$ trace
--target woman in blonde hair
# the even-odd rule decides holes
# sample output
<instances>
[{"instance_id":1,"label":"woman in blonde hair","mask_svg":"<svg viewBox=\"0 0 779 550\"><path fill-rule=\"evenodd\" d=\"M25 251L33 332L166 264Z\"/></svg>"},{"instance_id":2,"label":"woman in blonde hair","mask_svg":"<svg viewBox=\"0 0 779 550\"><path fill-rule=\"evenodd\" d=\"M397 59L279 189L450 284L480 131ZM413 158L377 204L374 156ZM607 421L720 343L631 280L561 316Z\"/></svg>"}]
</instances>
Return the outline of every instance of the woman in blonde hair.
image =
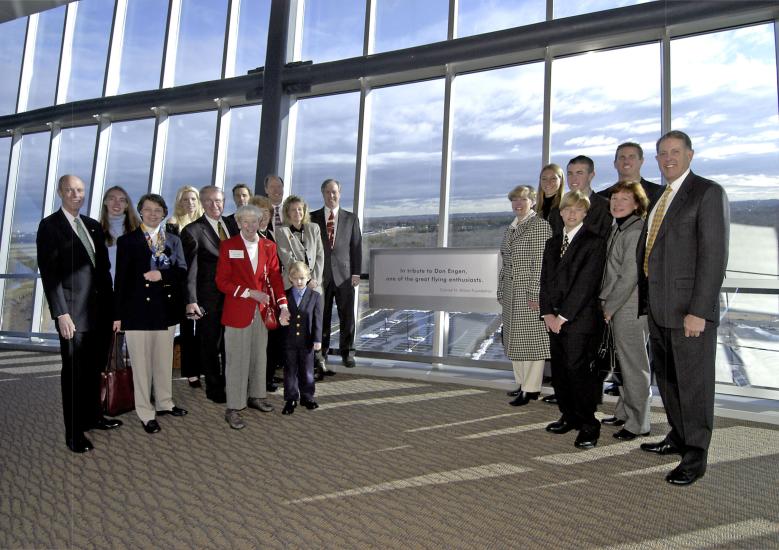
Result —
<instances>
[{"instance_id":1,"label":"woman in blonde hair","mask_svg":"<svg viewBox=\"0 0 779 550\"><path fill-rule=\"evenodd\" d=\"M202 216L204 212L199 197L199 192L195 187L185 185L177 190L174 206L174 213L169 219L166 225L166 231L174 234L179 235L186 225Z\"/></svg>"},{"instance_id":2,"label":"woman in blonde hair","mask_svg":"<svg viewBox=\"0 0 779 550\"><path fill-rule=\"evenodd\" d=\"M539 214L543 219L548 220L550 213L554 208L559 206L565 186L563 169L558 165L551 163L542 167L539 178L539 182L537 192L538 199L534 207L535 212Z\"/></svg>"}]
</instances>

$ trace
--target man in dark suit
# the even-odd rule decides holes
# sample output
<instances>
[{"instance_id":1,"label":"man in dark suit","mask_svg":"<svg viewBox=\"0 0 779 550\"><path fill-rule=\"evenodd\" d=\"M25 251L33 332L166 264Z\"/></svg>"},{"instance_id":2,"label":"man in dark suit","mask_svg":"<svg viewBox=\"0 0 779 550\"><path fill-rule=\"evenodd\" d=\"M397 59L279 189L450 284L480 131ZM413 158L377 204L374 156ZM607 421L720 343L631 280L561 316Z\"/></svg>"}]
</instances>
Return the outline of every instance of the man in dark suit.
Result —
<instances>
[{"instance_id":1,"label":"man in dark suit","mask_svg":"<svg viewBox=\"0 0 779 550\"><path fill-rule=\"evenodd\" d=\"M562 198L560 215L564 225L561 232L552 236L546 243L542 266L539 301L541 315L549 332L553 387L562 416L559 420L548 425L546 430L552 433L563 434L575 429L579 431L575 443L575 447L587 449L596 446L600 431L600 424L594 415L599 401L601 387L597 372L593 372L590 367L602 324L602 316L598 304L598 294L606 256L606 244L603 238L591 231L584 223L590 207L589 200L581 191L571 191Z\"/></svg>"},{"instance_id":2,"label":"man in dark suit","mask_svg":"<svg viewBox=\"0 0 779 550\"><path fill-rule=\"evenodd\" d=\"M220 242L238 233L238 227L233 218L221 218L224 207L224 196L222 190L214 186L205 186L200 191L200 198L205 214L195 221L187 225L183 231L181 237L188 268L186 291L187 300L186 313L188 317L197 320L195 330L205 377L207 397L216 403L226 403L224 367L225 363L224 340L224 330L221 320L224 297L217 287L215 280Z\"/></svg>"},{"instance_id":3,"label":"man in dark suit","mask_svg":"<svg viewBox=\"0 0 779 550\"><path fill-rule=\"evenodd\" d=\"M624 142L618 146L615 153L614 166L618 174L618 182L623 181L628 182L635 181L640 183L649 201L649 211L653 207L662 194L664 187L643 178L640 173L644 160L644 155L643 150L640 144L633 142ZM597 193L603 197L610 200L613 185Z\"/></svg>"},{"instance_id":4,"label":"man in dark suit","mask_svg":"<svg viewBox=\"0 0 779 550\"><path fill-rule=\"evenodd\" d=\"M44 291L59 338L62 362L61 382L62 400L67 446L72 452L83 453L94 448L83 432L92 429L112 429L121 426L121 420L103 418L100 401L100 371L106 365L112 322L112 285L108 255L102 228L96 220L78 214L85 198L84 183L76 176L66 175L59 178L57 192L62 200L62 208L40 222L36 238L37 258Z\"/></svg>"},{"instance_id":5,"label":"man in dark suit","mask_svg":"<svg viewBox=\"0 0 779 550\"><path fill-rule=\"evenodd\" d=\"M264 180L264 187L265 193L271 202L273 209L270 213L271 219L268 227L272 232L275 228L283 226L283 219L282 204L284 196L284 185L283 181L279 176L270 174L266 176Z\"/></svg>"},{"instance_id":6,"label":"man in dark suit","mask_svg":"<svg viewBox=\"0 0 779 550\"><path fill-rule=\"evenodd\" d=\"M583 155L579 155L571 159L567 166L567 178L569 189L573 191L579 191L589 200L590 204L584 224L590 231L606 239L610 233L613 220L609 207L609 201L593 191L591 185L595 176L594 163L592 159ZM555 235L562 232L563 226L560 209L552 209L549 216L549 222Z\"/></svg>"},{"instance_id":7,"label":"man in dark suit","mask_svg":"<svg viewBox=\"0 0 779 550\"><path fill-rule=\"evenodd\" d=\"M243 183L239 183L232 187L232 194L236 209L236 210L243 206L248 205L253 194L247 184ZM235 221L235 213L225 216L225 219L230 219Z\"/></svg>"},{"instance_id":8,"label":"man in dark suit","mask_svg":"<svg viewBox=\"0 0 779 550\"><path fill-rule=\"evenodd\" d=\"M641 450L658 454L681 454L681 463L665 477L668 482L677 485L689 485L705 474L707 462L707 454L713 427L713 416L717 327L719 323L719 295L727 264L729 237L729 206L725 190L716 183L691 173L690 166L694 153L689 135L679 131L670 131L658 140L656 160L668 186L647 219L637 250L639 277L639 306L643 314L647 309L654 371L671 429L662 442L641 444Z\"/></svg>"},{"instance_id":9,"label":"man in dark suit","mask_svg":"<svg viewBox=\"0 0 779 550\"><path fill-rule=\"evenodd\" d=\"M325 206L311 213L311 220L319 225L325 253L323 280L324 302L322 347L325 358L329 350L332 309L334 299L337 308L339 319L339 351L345 367L355 367L354 353L355 321L355 287L359 286L362 261L362 241L359 221L354 214L340 207L340 183L333 179L326 179L321 186Z\"/></svg>"}]
</instances>

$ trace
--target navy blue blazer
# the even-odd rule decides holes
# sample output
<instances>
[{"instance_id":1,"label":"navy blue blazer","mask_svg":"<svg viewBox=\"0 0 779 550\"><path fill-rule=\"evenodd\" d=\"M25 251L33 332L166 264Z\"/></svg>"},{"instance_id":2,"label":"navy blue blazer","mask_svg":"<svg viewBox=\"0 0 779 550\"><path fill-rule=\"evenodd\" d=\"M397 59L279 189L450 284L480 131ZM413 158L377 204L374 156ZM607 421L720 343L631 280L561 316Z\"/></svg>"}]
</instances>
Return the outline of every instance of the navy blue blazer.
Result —
<instances>
[{"instance_id":1,"label":"navy blue blazer","mask_svg":"<svg viewBox=\"0 0 779 550\"><path fill-rule=\"evenodd\" d=\"M182 318L184 307L184 285L188 274L181 241L177 236L166 232L165 253L170 259L170 267L161 270L162 281L151 282L144 279L143 274L151 270L151 253L142 230L139 228L117 239L117 265L115 281L115 319L122 321L122 330L163 330L178 323Z\"/></svg>"},{"instance_id":2,"label":"navy blue blazer","mask_svg":"<svg viewBox=\"0 0 779 550\"><path fill-rule=\"evenodd\" d=\"M314 343L322 342L322 308L320 294L312 289L308 288L302 298L299 306L296 305L293 289L289 287L286 291L287 300L290 316L290 324L287 328L286 346L290 348L299 348L312 349Z\"/></svg>"}]
</instances>

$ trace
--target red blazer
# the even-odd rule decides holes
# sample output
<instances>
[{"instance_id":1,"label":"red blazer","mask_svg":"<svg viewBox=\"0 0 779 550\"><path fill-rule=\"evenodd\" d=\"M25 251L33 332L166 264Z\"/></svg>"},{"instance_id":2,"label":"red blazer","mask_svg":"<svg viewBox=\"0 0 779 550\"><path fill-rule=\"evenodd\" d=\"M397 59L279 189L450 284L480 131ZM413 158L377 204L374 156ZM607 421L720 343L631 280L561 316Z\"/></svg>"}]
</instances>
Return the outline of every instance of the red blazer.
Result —
<instances>
[{"instance_id":1,"label":"red blazer","mask_svg":"<svg viewBox=\"0 0 779 550\"><path fill-rule=\"evenodd\" d=\"M279 305L285 305L287 301L279 267L276 245L268 239L260 239L258 246L258 256L257 271L253 272L250 260L240 233L221 242L215 280L218 288L225 296L224 306L221 321L223 325L235 328L244 328L250 325L253 319L256 307L259 307L261 315L267 307L250 298L241 298L245 290L258 290L269 294L265 279L265 272Z\"/></svg>"}]
</instances>

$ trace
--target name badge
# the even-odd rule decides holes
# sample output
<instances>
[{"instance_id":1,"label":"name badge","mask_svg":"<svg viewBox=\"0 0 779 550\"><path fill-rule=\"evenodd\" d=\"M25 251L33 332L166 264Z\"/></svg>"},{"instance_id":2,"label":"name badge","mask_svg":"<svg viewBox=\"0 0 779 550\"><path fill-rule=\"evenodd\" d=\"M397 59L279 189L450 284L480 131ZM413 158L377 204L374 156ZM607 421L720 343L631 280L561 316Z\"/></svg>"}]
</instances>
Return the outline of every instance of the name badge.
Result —
<instances>
[{"instance_id":1,"label":"name badge","mask_svg":"<svg viewBox=\"0 0 779 550\"><path fill-rule=\"evenodd\" d=\"M244 257L244 251L242 250L231 250L233 249L229 250L229 258L232 259L243 259Z\"/></svg>"}]
</instances>

